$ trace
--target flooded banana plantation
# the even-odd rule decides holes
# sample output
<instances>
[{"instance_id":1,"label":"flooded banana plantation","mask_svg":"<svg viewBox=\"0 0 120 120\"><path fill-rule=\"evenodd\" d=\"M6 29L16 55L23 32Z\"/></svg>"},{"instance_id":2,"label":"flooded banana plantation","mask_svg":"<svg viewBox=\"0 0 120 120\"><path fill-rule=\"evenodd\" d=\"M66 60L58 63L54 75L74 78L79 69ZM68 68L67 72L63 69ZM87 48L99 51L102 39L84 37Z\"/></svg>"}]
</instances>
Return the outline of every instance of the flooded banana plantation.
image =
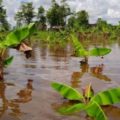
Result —
<instances>
[{"instance_id":1,"label":"flooded banana plantation","mask_svg":"<svg viewBox=\"0 0 120 120\"><path fill-rule=\"evenodd\" d=\"M4 81L0 81L0 120L47 120L87 120L92 119L88 116L83 111L69 115L63 115L59 113L59 109L79 102L75 101L70 101L63 97L51 88L51 82L57 82L67 84L81 92L82 89L90 83L92 87L92 90L95 94L101 91L107 90L109 88L114 88L119 87L120 83L119 79L120 77L119 70L120 72L120 62L119 64L120 58L119 54L120 52L120 45L119 41L114 42L110 43L108 41L104 40L95 44L103 47L107 47L112 49L111 53L102 57L95 57L89 56L87 62L83 61L83 57L77 57L73 56L73 49L70 43L66 44L64 48L58 45L51 46L36 39L32 44L33 50L31 53L31 58L27 59L23 53L21 53L14 49L9 49L6 54L10 56L13 55L14 59L13 63L7 68L4 69ZM107 105L102 107L109 120L119 120L120 116L120 112L119 103L114 105ZM89 41L85 41L86 48L93 48L94 42L93 43Z\"/></svg>"},{"instance_id":2,"label":"flooded banana plantation","mask_svg":"<svg viewBox=\"0 0 120 120\"><path fill-rule=\"evenodd\" d=\"M0 120L120 120L120 11L120 7L119 0L46 0L0 0Z\"/></svg>"}]
</instances>

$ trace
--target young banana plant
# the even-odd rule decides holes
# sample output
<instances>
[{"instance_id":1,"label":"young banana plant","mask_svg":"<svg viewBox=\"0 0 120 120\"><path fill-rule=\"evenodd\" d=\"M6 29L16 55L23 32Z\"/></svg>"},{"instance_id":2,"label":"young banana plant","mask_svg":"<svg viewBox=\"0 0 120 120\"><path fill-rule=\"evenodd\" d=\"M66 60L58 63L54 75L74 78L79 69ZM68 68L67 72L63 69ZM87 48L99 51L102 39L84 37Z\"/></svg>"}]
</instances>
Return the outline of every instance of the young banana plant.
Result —
<instances>
[{"instance_id":1,"label":"young banana plant","mask_svg":"<svg viewBox=\"0 0 120 120\"><path fill-rule=\"evenodd\" d=\"M110 48L96 47L92 49L88 50L86 50L82 44L80 42L77 37L73 34L71 36L73 44L74 50L74 52L75 56L80 57L84 57L85 58L83 62L86 62L84 63L88 62L88 57L91 56L103 56L108 54L112 51L111 50Z\"/></svg>"},{"instance_id":2,"label":"young banana plant","mask_svg":"<svg viewBox=\"0 0 120 120\"><path fill-rule=\"evenodd\" d=\"M101 107L102 106L111 105L117 103L119 103L120 101L120 87L108 89L104 91L100 92L95 95L94 96L93 91L90 83L83 91L83 93L78 92L77 90L67 85L55 82L53 82L51 86L52 86L52 88L59 92L63 97L69 100L76 100L77 102L76 104L72 105L69 107L65 107L59 108L59 110L58 111L63 114L69 114L81 111L85 111L87 114L89 116L95 119L96 120L108 120L107 117Z\"/></svg>"},{"instance_id":3,"label":"young banana plant","mask_svg":"<svg viewBox=\"0 0 120 120\"><path fill-rule=\"evenodd\" d=\"M14 48L21 51L26 52L32 50L32 48L28 47L23 41L27 39L25 38L28 38L35 30L35 23L30 23L29 25L16 29L9 33L6 37L6 39L1 41L0 44L0 80L3 80L3 69L4 65L5 67L11 64L13 59L13 56L9 57L6 59L4 59L4 56L6 49L10 48Z\"/></svg>"}]
</instances>

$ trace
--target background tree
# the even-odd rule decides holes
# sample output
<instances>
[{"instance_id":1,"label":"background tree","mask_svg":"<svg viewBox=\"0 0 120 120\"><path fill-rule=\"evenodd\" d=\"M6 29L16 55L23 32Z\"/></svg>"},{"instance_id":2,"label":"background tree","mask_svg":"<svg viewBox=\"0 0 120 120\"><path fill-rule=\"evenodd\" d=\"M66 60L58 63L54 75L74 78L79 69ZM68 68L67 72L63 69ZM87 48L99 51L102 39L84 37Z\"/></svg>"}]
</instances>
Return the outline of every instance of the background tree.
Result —
<instances>
[{"instance_id":1,"label":"background tree","mask_svg":"<svg viewBox=\"0 0 120 120\"><path fill-rule=\"evenodd\" d=\"M108 21L103 20L102 18L98 18L97 23L98 30L102 32L107 32L108 30L108 26L109 26L107 22Z\"/></svg>"},{"instance_id":2,"label":"background tree","mask_svg":"<svg viewBox=\"0 0 120 120\"><path fill-rule=\"evenodd\" d=\"M72 15L68 20L68 25L66 25L70 28L74 28L75 26L76 19L74 15Z\"/></svg>"},{"instance_id":3,"label":"background tree","mask_svg":"<svg viewBox=\"0 0 120 120\"><path fill-rule=\"evenodd\" d=\"M37 19L38 19L39 26L41 29L45 29L46 27L46 21L45 10L43 6L40 6L38 9Z\"/></svg>"},{"instance_id":4,"label":"background tree","mask_svg":"<svg viewBox=\"0 0 120 120\"><path fill-rule=\"evenodd\" d=\"M84 10L77 12L76 15L77 19L76 19L78 23L79 27L83 27L84 28L88 27L89 23L89 17L88 13Z\"/></svg>"},{"instance_id":5,"label":"background tree","mask_svg":"<svg viewBox=\"0 0 120 120\"><path fill-rule=\"evenodd\" d=\"M66 19L67 17L68 16L72 14L69 6L66 2L68 0L61 0L61 4L60 9L61 17L63 18L64 22L65 25L67 21Z\"/></svg>"},{"instance_id":6,"label":"background tree","mask_svg":"<svg viewBox=\"0 0 120 120\"><path fill-rule=\"evenodd\" d=\"M66 18L70 13L70 9L68 5L63 2L63 4L62 2L60 6L55 0L53 0L52 3L52 7L48 10L47 15L48 23L49 23L51 28L55 26L60 26L64 27L66 24Z\"/></svg>"},{"instance_id":7,"label":"background tree","mask_svg":"<svg viewBox=\"0 0 120 120\"><path fill-rule=\"evenodd\" d=\"M0 2L0 30L3 31L8 31L10 28L10 26L6 18L7 17L6 14L6 8L5 10L2 4L2 0Z\"/></svg>"},{"instance_id":8,"label":"background tree","mask_svg":"<svg viewBox=\"0 0 120 120\"><path fill-rule=\"evenodd\" d=\"M18 24L21 24L21 21L26 24L28 24L32 22L34 17L35 17L34 9L33 4L32 2L25 2L21 4L20 10L16 13L15 17L17 21Z\"/></svg>"},{"instance_id":9,"label":"background tree","mask_svg":"<svg viewBox=\"0 0 120 120\"><path fill-rule=\"evenodd\" d=\"M23 20L23 16L22 11L19 11L15 14L15 18L17 27L20 27L22 24Z\"/></svg>"}]
</instances>

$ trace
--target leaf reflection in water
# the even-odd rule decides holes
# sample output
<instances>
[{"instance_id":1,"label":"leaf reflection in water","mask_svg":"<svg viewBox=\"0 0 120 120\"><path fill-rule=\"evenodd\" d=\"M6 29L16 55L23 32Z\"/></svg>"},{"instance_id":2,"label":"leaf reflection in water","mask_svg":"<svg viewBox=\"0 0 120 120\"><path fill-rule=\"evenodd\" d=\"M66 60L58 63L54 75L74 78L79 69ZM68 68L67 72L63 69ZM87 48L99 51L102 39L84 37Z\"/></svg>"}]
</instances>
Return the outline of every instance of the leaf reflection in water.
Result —
<instances>
[{"instance_id":1,"label":"leaf reflection in water","mask_svg":"<svg viewBox=\"0 0 120 120\"><path fill-rule=\"evenodd\" d=\"M80 71L76 71L72 73L71 78L71 86L75 88L79 88L80 86L81 80L80 80L83 76L84 75L86 74L84 73L88 73L92 76L99 79L99 80L110 81L112 80L108 77L109 76L104 75L103 70L104 70L104 66L106 65L102 64L97 65L94 67L90 67L88 63L83 63L85 64L80 64Z\"/></svg>"},{"instance_id":2,"label":"leaf reflection in water","mask_svg":"<svg viewBox=\"0 0 120 120\"><path fill-rule=\"evenodd\" d=\"M28 80L24 89L20 90L17 94L18 98L16 99L10 99L10 100L7 98L5 92L6 94L6 89L9 85L10 84L6 84L4 81L0 82L0 97L1 101L0 112L0 119L7 111L8 113L8 109L10 111L9 114L11 116L13 116L19 119L20 117L23 113L20 108L20 103L26 103L32 100L33 83L33 80L29 79ZM13 85L12 87L14 87Z\"/></svg>"}]
</instances>

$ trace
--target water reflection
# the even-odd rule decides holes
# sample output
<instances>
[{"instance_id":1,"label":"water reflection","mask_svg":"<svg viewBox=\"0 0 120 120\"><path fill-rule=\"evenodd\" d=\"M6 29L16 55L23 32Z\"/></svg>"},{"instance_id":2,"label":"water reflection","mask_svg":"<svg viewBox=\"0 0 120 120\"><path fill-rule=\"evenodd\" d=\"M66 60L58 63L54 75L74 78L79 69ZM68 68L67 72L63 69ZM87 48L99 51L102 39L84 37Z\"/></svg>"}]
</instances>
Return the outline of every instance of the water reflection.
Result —
<instances>
[{"instance_id":1,"label":"water reflection","mask_svg":"<svg viewBox=\"0 0 120 120\"><path fill-rule=\"evenodd\" d=\"M94 67L90 67L87 61L87 63L81 63L80 61L80 72L75 71L75 72L72 73L71 78L71 86L76 88L80 87L80 80L85 73L88 73L92 76L99 79L100 80L111 81L111 79L105 75L104 74L103 69L104 71L104 66L106 65L102 64L97 65Z\"/></svg>"},{"instance_id":2,"label":"water reflection","mask_svg":"<svg viewBox=\"0 0 120 120\"><path fill-rule=\"evenodd\" d=\"M25 88L20 90L16 95L19 97L16 99L11 99L9 100L6 96L6 88L10 86L9 85L11 86L11 84L6 84L4 81L0 82L0 102L1 100L0 106L1 104L0 109L0 118L6 113L4 112L8 112L8 110L10 111L9 115L19 118L22 114L23 113L20 108L20 103L24 103L28 102L32 100L32 96L33 84L33 80L29 79L26 84ZM14 87L13 84L12 87Z\"/></svg>"},{"instance_id":3,"label":"water reflection","mask_svg":"<svg viewBox=\"0 0 120 120\"><path fill-rule=\"evenodd\" d=\"M105 112L109 119L110 120L120 120L120 108L115 106L107 106L103 108Z\"/></svg>"},{"instance_id":4,"label":"water reflection","mask_svg":"<svg viewBox=\"0 0 120 120\"><path fill-rule=\"evenodd\" d=\"M5 92L6 84L5 86L4 82L0 81L0 97L2 106L1 104L0 109L0 118L8 108L8 102L5 96Z\"/></svg>"},{"instance_id":5,"label":"water reflection","mask_svg":"<svg viewBox=\"0 0 120 120\"><path fill-rule=\"evenodd\" d=\"M111 48L113 49L111 53L107 56L105 61L104 64L99 64L96 60L96 58L89 59L89 63L92 63L93 66L91 68L91 64L86 63L85 65L84 63L79 66L79 62L78 62L80 58L76 58L74 59L70 56L72 52L70 47L66 48L60 48L56 46L49 48L49 46L44 45L37 42L34 46L34 50L32 52L32 58L28 59L28 60L23 57L23 54L17 54L12 51L11 55L15 54L15 58L12 65L8 68L7 69L9 74L6 75L8 80L9 79L15 80L15 83L19 82L19 85L24 84L24 79L29 78L33 78L34 76L35 82L34 86L36 89L34 92L34 99L32 100L32 96L33 92L32 81L28 81L28 83L26 84L24 89L22 89L15 95L16 99L8 100L5 95L5 97L4 104L1 104L5 106L4 109L5 112L9 109L11 115L18 117L22 115L23 111L27 111L29 117L27 118L31 120L36 119L43 118L43 120L49 119L54 120L62 119L69 120L77 120L81 119L83 120L87 120L85 117L85 119L81 117L81 113L77 117L75 114L76 119L72 118L68 116L66 117L62 117L64 116L57 114L57 116L55 111L51 110L50 104L52 104L52 108L56 110L60 107L62 106L69 105L73 104L62 98L62 100L59 95L56 98L56 93L54 94L52 89L50 88L50 84L53 80L63 83L61 82L69 83L71 79L71 82L72 86L76 88L80 88L85 83L81 82L81 78L87 79L88 75L95 77L93 78L98 78L99 80L98 80L94 79L92 83L96 81L93 85L95 85L95 91L101 89L99 90L103 90L101 86L106 86L103 88L106 88L110 86L104 82L99 81L101 80L110 81L111 79L117 83L118 86L119 84L119 73L118 71L120 70L118 61L120 60L119 54L120 50L118 46L114 45ZM31 101L31 100L33 101L32 102L26 106L22 104ZM22 120L26 120L27 115L21 117ZM2 88L6 91L6 87L8 87L8 85L4 84L2 84L6 86ZM29 108L34 108L37 110L35 111ZM9 91L9 96L11 96L11 91ZM105 67L107 64L107 71ZM107 77L108 74L111 78ZM90 41L88 45L91 45ZM71 71L75 71L72 73L71 75ZM21 80L21 77L25 78ZM20 104L21 105L22 105L22 110L21 108ZM101 84L99 86L99 83L103 83ZM112 82L109 84L112 85ZM45 94L49 92L49 94ZM99 43L102 44L102 42ZM115 69L118 68L117 70ZM118 81L115 80L117 79ZM2 101L0 102L3 103ZM115 120L117 119L112 119Z\"/></svg>"},{"instance_id":6,"label":"water reflection","mask_svg":"<svg viewBox=\"0 0 120 120\"><path fill-rule=\"evenodd\" d=\"M73 72L73 74L71 76L71 86L75 88L81 87L80 86L80 79L83 75L83 73L81 72Z\"/></svg>"},{"instance_id":7,"label":"water reflection","mask_svg":"<svg viewBox=\"0 0 120 120\"><path fill-rule=\"evenodd\" d=\"M111 79L105 75L104 75L103 71L104 67L104 64L101 64L94 67L91 67L90 69L91 75L101 80L110 81L111 81Z\"/></svg>"},{"instance_id":8,"label":"water reflection","mask_svg":"<svg viewBox=\"0 0 120 120\"><path fill-rule=\"evenodd\" d=\"M45 60L47 55L48 50L47 49L47 45L45 44L41 44L39 48L40 49L40 53L41 59Z\"/></svg>"},{"instance_id":9,"label":"water reflection","mask_svg":"<svg viewBox=\"0 0 120 120\"><path fill-rule=\"evenodd\" d=\"M33 80L29 79L27 85L26 83L26 87L18 92L17 94L19 98L14 100L16 102L20 103L24 103L28 102L32 100L32 92L33 88L32 83L33 85Z\"/></svg>"}]
</instances>

